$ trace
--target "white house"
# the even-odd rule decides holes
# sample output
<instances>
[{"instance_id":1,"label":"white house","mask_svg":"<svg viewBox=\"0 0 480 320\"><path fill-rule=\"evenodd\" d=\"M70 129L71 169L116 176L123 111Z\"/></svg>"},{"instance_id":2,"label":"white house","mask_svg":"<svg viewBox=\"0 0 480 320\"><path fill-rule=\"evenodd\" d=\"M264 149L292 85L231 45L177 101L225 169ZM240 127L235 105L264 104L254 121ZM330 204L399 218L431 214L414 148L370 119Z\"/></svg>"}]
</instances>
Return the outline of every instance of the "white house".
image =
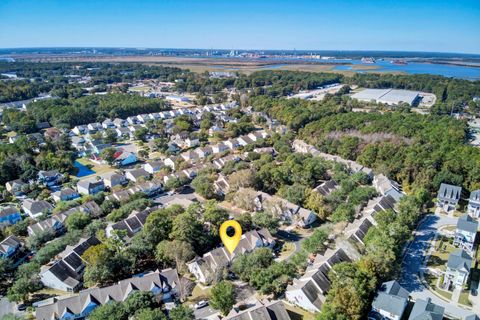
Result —
<instances>
[{"instance_id":1,"label":"white house","mask_svg":"<svg viewBox=\"0 0 480 320\"><path fill-rule=\"evenodd\" d=\"M474 220L470 215L464 215L458 219L456 229L454 240L453 244L460 247L470 253L472 253L475 240L478 228L478 221Z\"/></svg>"},{"instance_id":2,"label":"white house","mask_svg":"<svg viewBox=\"0 0 480 320\"><path fill-rule=\"evenodd\" d=\"M74 190L70 188L66 188L52 193L52 197L55 202L66 201L72 200L80 197L80 195Z\"/></svg>"},{"instance_id":3,"label":"white house","mask_svg":"<svg viewBox=\"0 0 480 320\"><path fill-rule=\"evenodd\" d=\"M471 192L469 199L467 213L473 217L478 218L480 217L480 190L476 190Z\"/></svg>"},{"instance_id":4,"label":"white house","mask_svg":"<svg viewBox=\"0 0 480 320\"><path fill-rule=\"evenodd\" d=\"M148 172L141 168L137 169L134 169L126 171L126 178L131 181L136 182L138 182L140 178L144 178L145 179L150 177L150 175Z\"/></svg>"},{"instance_id":5,"label":"white house","mask_svg":"<svg viewBox=\"0 0 480 320\"><path fill-rule=\"evenodd\" d=\"M158 172L164 167L164 163L162 161L158 160L156 161L150 161L146 163L143 167L145 171L151 174Z\"/></svg>"},{"instance_id":6,"label":"white house","mask_svg":"<svg viewBox=\"0 0 480 320\"><path fill-rule=\"evenodd\" d=\"M383 283L377 293L372 303L372 312L380 314L386 320L400 320L408 304L409 292L401 286L397 281L393 280L388 282Z\"/></svg>"},{"instance_id":7,"label":"white house","mask_svg":"<svg viewBox=\"0 0 480 320\"><path fill-rule=\"evenodd\" d=\"M437 197L437 206L442 208L448 212L452 210L455 210L458 203L461 197L462 188L460 187L442 183L438 192Z\"/></svg>"},{"instance_id":8,"label":"white house","mask_svg":"<svg viewBox=\"0 0 480 320\"><path fill-rule=\"evenodd\" d=\"M118 185L124 185L128 183L125 176L122 174L115 172L110 172L102 176L105 186L110 188L114 187Z\"/></svg>"},{"instance_id":9,"label":"white house","mask_svg":"<svg viewBox=\"0 0 480 320\"><path fill-rule=\"evenodd\" d=\"M468 278L472 264L472 259L466 251L461 249L457 249L449 255L447 263L447 267L445 273L444 280L444 284L448 289L451 286L462 287L466 282Z\"/></svg>"},{"instance_id":10,"label":"white house","mask_svg":"<svg viewBox=\"0 0 480 320\"><path fill-rule=\"evenodd\" d=\"M88 195L95 194L99 192L104 191L105 187L104 181L101 178L100 180L94 179L87 179L83 180L80 180L77 184L77 191L81 194Z\"/></svg>"},{"instance_id":11,"label":"white house","mask_svg":"<svg viewBox=\"0 0 480 320\"><path fill-rule=\"evenodd\" d=\"M31 199L25 199L22 204L22 208L24 212L33 218L36 218L40 216L45 213L49 213L53 210L53 206L51 204L44 200L38 200L38 201Z\"/></svg>"}]
</instances>

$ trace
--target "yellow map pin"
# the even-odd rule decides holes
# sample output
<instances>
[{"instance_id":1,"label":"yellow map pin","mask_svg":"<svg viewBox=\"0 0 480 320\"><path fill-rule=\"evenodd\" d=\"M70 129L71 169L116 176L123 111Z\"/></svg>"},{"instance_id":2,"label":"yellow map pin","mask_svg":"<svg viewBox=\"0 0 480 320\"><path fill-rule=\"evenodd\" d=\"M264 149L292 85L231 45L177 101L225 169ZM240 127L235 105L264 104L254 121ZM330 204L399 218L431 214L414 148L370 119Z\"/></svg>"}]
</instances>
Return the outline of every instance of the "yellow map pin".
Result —
<instances>
[{"instance_id":1,"label":"yellow map pin","mask_svg":"<svg viewBox=\"0 0 480 320\"><path fill-rule=\"evenodd\" d=\"M237 221L233 220L228 220L224 222L223 222L219 230L220 237L223 243L229 252L232 254L241 239L242 233L242 229L240 225ZM227 233L227 228L232 227L235 231L234 235L230 237Z\"/></svg>"}]
</instances>

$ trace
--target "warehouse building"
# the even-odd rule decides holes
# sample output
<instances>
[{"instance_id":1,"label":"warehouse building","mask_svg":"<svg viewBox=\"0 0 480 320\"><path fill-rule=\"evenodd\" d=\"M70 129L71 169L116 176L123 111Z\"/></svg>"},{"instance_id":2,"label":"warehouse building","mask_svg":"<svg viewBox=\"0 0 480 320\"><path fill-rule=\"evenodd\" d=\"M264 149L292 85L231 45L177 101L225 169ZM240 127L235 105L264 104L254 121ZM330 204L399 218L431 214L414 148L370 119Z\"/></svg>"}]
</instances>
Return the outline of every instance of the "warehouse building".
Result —
<instances>
[{"instance_id":1,"label":"warehouse building","mask_svg":"<svg viewBox=\"0 0 480 320\"><path fill-rule=\"evenodd\" d=\"M412 106L416 105L421 100L419 96L420 92L407 90L393 89L366 89L362 91L354 94L353 93L352 98L362 101L369 102L374 101L380 103L391 105L398 105L402 103L406 103Z\"/></svg>"}]
</instances>

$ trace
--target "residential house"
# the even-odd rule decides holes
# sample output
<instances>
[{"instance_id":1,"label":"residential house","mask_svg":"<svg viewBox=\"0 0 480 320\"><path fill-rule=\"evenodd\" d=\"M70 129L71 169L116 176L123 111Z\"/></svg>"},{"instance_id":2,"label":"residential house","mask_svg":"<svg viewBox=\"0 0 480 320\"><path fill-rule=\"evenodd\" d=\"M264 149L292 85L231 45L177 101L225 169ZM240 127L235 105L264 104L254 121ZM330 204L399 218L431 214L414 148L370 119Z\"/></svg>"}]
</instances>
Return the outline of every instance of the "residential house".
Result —
<instances>
[{"instance_id":1,"label":"residential house","mask_svg":"<svg viewBox=\"0 0 480 320\"><path fill-rule=\"evenodd\" d=\"M230 139L224 142L224 144L229 148L233 150L239 148L240 146L240 141L239 143L238 139Z\"/></svg>"},{"instance_id":2,"label":"residential house","mask_svg":"<svg viewBox=\"0 0 480 320\"><path fill-rule=\"evenodd\" d=\"M219 175L217 179L214 183L214 185L215 193L219 195L224 195L228 193L230 189L230 185L227 179L223 174L219 174Z\"/></svg>"},{"instance_id":3,"label":"residential house","mask_svg":"<svg viewBox=\"0 0 480 320\"><path fill-rule=\"evenodd\" d=\"M22 210L32 218L36 218L40 216L45 213L49 213L53 210L53 206L48 202L44 200L25 199L22 203Z\"/></svg>"},{"instance_id":4,"label":"residential house","mask_svg":"<svg viewBox=\"0 0 480 320\"><path fill-rule=\"evenodd\" d=\"M456 229L454 240L453 244L460 247L470 253L472 253L475 240L478 228L478 221L474 220L470 215L464 215L458 219Z\"/></svg>"},{"instance_id":5,"label":"residential house","mask_svg":"<svg viewBox=\"0 0 480 320\"><path fill-rule=\"evenodd\" d=\"M141 179L147 179L151 176L150 175L148 172L141 168L137 169L134 169L126 171L126 178L131 181L136 182L137 182Z\"/></svg>"},{"instance_id":6,"label":"residential house","mask_svg":"<svg viewBox=\"0 0 480 320\"><path fill-rule=\"evenodd\" d=\"M38 182L50 187L50 186L54 186L58 184L63 177L64 176L57 171L59 170L52 170L48 171L39 171L38 174Z\"/></svg>"},{"instance_id":7,"label":"residential house","mask_svg":"<svg viewBox=\"0 0 480 320\"><path fill-rule=\"evenodd\" d=\"M252 144L253 142L248 136L244 135L245 136L241 136L237 138L238 143L242 146L245 146L249 144Z\"/></svg>"},{"instance_id":8,"label":"residential house","mask_svg":"<svg viewBox=\"0 0 480 320\"><path fill-rule=\"evenodd\" d=\"M225 166L225 164L231 161L236 162L240 161L242 158L238 155L227 155L227 156L213 160L212 163L216 168L220 170L221 169Z\"/></svg>"},{"instance_id":9,"label":"residential house","mask_svg":"<svg viewBox=\"0 0 480 320\"><path fill-rule=\"evenodd\" d=\"M87 126L83 125L78 125L73 128L72 131L74 133L78 136L85 134L88 132Z\"/></svg>"},{"instance_id":10,"label":"residential house","mask_svg":"<svg viewBox=\"0 0 480 320\"><path fill-rule=\"evenodd\" d=\"M427 298L427 300L419 299L416 300L412 310L408 319L409 320L442 320L443 318L445 308L439 305L434 304L431 300L431 298Z\"/></svg>"},{"instance_id":11,"label":"residential house","mask_svg":"<svg viewBox=\"0 0 480 320\"><path fill-rule=\"evenodd\" d=\"M23 194L22 189L23 187L27 185L28 184L19 179L15 179L17 180L8 181L5 186L6 186L7 191L14 195L19 196Z\"/></svg>"},{"instance_id":12,"label":"residential house","mask_svg":"<svg viewBox=\"0 0 480 320\"><path fill-rule=\"evenodd\" d=\"M90 140L86 142L85 147L88 152L95 154L100 154L102 150L112 147L110 144L106 144L102 142L104 141L98 140Z\"/></svg>"},{"instance_id":13,"label":"residential house","mask_svg":"<svg viewBox=\"0 0 480 320\"><path fill-rule=\"evenodd\" d=\"M97 217L101 216L103 212L99 205L93 201L89 201L81 205L71 208L66 211L55 214L48 218L44 220L38 222L32 225L28 226L28 232L29 236L37 235L43 232L50 232L56 235L62 234L65 230L65 222L68 216L76 212L83 212L87 214L92 217Z\"/></svg>"},{"instance_id":14,"label":"residential house","mask_svg":"<svg viewBox=\"0 0 480 320\"><path fill-rule=\"evenodd\" d=\"M373 186L379 194L386 196L389 195L395 199L397 201L399 201L404 195L404 194L399 184L392 180L387 178L385 175L381 174L377 175L375 175L373 181Z\"/></svg>"},{"instance_id":15,"label":"residential house","mask_svg":"<svg viewBox=\"0 0 480 320\"><path fill-rule=\"evenodd\" d=\"M284 304L282 301L276 300L270 302L266 301L262 303L257 300L254 305L249 307L245 309L242 308L234 307L230 312L224 319L227 320L248 320L252 319L271 320L291 320L290 316L286 309Z\"/></svg>"},{"instance_id":16,"label":"residential house","mask_svg":"<svg viewBox=\"0 0 480 320\"><path fill-rule=\"evenodd\" d=\"M166 167L167 166L174 170L175 170L176 164L176 162L177 158L175 157L168 157L164 159L164 163Z\"/></svg>"},{"instance_id":17,"label":"residential house","mask_svg":"<svg viewBox=\"0 0 480 320\"><path fill-rule=\"evenodd\" d=\"M147 219L151 212L158 209L157 207L153 208L148 208L140 212L135 210L125 219L115 223L110 223L107 227L105 231L107 237L111 237L113 235L113 231L118 231L122 230L126 231L128 237L131 237L140 231L143 227Z\"/></svg>"},{"instance_id":18,"label":"residential house","mask_svg":"<svg viewBox=\"0 0 480 320\"><path fill-rule=\"evenodd\" d=\"M213 155L214 154L222 153L223 152L229 149L224 143L218 143L220 144L212 145L211 147Z\"/></svg>"},{"instance_id":19,"label":"residential house","mask_svg":"<svg viewBox=\"0 0 480 320\"><path fill-rule=\"evenodd\" d=\"M320 312L322 306L325 301L326 296L331 286L331 280L329 275L334 265L343 262L352 262L352 260L343 249L340 248L336 250L329 249L322 255L317 255L315 261L312 265L308 266L306 271L302 277L298 279L293 279L293 283L288 285L286 290L285 297L287 301L308 311L313 312Z\"/></svg>"},{"instance_id":20,"label":"residential house","mask_svg":"<svg viewBox=\"0 0 480 320\"><path fill-rule=\"evenodd\" d=\"M87 129L89 133L100 131L103 131L104 127L100 123L96 122L95 123L91 123L87 125Z\"/></svg>"},{"instance_id":21,"label":"residential house","mask_svg":"<svg viewBox=\"0 0 480 320\"><path fill-rule=\"evenodd\" d=\"M378 290L376 295L372 303L372 312L379 314L386 320L400 320L402 317L408 304L409 296L409 292L405 289L397 282L397 281L393 280L388 282L384 282Z\"/></svg>"},{"instance_id":22,"label":"residential house","mask_svg":"<svg viewBox=\"0 0 480 320\"><path fill-rule=\"evenodd\" d=\"M478 218L480 217L480 190L476 190L471 192L469 199L467 213L473 217Z\"/></svg>"},{"instance_id":23,"label":"residential house","mask_svg":"<svg viewBox=\"0 0 480 320\"><path fill-rule=\"evenodd\" d=\"M105 185L103 179L92 178L88 179L80 180L77 184L77 190L80 194L89 195L95 194L99 192L101 192L105 190Z\"/></svg>"},{"instance_id":24,"label":"residential house","mask_svg":"<svg viewBox=\"0 0 480 320\"><path fill-rule=\"evenodd\" d=\"M70 138L72 147L73 147L78 151L85 151L85 140L83 137L79 136L73 136L71 137Z\"/></svg>"},{"instance_id":25,"label":"residential house","mask_svg":"<svg viewBox=\"0 0 480 320\"><path fill-rule=\"evenodd\" d=\"M127 202L130 198L132 194L126 190L118 190L105 197L105 199L110 201L122 203Z\"/></svg>"},{"instance_id":26,"label":"residential house","mask_svg":"<svg viewBox=\"0 0 480 320\"><path fill-rule=\"evenodd\" d=\"M196 278L196 279L202 283L210 283L214 278L217 272L230 264L233 259L238 255L253 251L255 248L262 247L268 247L273 248L275 241L267 229L262 229L257 231L255 230L243 234L239 243L231 255L224 247L217 248L203 255L203 257L197 257L186 264L189 270Z\"/></svg>"},{"instance_id":27,"label":"residential house","mask_svg":"<svg viewBox=\"0 0 480 320\"><path fill-rule=\"evenodd\" d=\"M188 152L184 152L180 155L183 160L187 162L193 163L197 162L200 157L199 156L197 152L193 151L186 151Z\"/></svg>"},{"instance_id":28,"label":"residential house","mask_svg":"<svg viewBox=\"0 0 480 320\"><path fill-rule=\"evenodd\" d=\"M60 137L62 133L63 132L59 129L54 127L50 128L47 128L44 133L44 137L47 139L54 141L58 140Z\"/></svg>"},{"instance_id":29,"label":"residential house","mask_svg":"<svg viewBox=\"0 0 480 320\"><path fill-rule=\"evenodd\" d=\"M452 285L456 287L461 287L467 282L470 271L472 264L472 258L466 251L461 249L458 249L450 254L447 262L447 266L444 277L444 285L449 289Z\"/></svg>"},{"instance_id":30,"label":"residential house","mask_svg":"<svg viewBox=\"0 0 480 320\"><path fill-rule=\"evenodd\" d=\"M52 197L55 202L66 201L72 200L80 197L79 193L76 191L70 188L66 188L52 193Z\"/></svg>"},{"instance_id":31,"label":"residential house","mask_svg":"<svg viewBox=\"0 0 480 320\"><path fill-rule=\"evenodd\" d=\"M82 284L83 276L85 265L82 256L85 251L91 247L102 243L95 237L83 238L74 246L67 246L65 250L59 254L60 259L41 267L40 276L41 281L46 287L67 292L74 292L81 288Z\"/></svg>"},{"instance_id":32,"label":"residential house","mask_svg":"<svg viewBox=\"0 0 480 320\"><path fill-rule=\"evenodd\" d=\"M452 210L455 210L461 197L462 188L460 187L442 183L438 192L437 199L437 206L442 208L448 212Z\"/></svg>"},{"instance_id":33,"label":"residential house","mask_svg":"<svg viewBox=\"0 0 480 320\"><path fill-rule=\"evenodd\" d=\"M113 123L117 128L126 127L127 125L127 121L123 119L117 118L116 117L113 121Z\"/></svg>"},{"instance_id":34,"label":"residential house","mask_svg":"<svg viewBox=\"0 0 480 320\"><path fill-rule=\"evenodd\" d=\"M21 250L22 248L22 243L18 237L11 235L6 238L0 242L0 259L10 259L15 260L15 258Z\"/></svg>"},{"instance_id":35,"label":"residential house","mask_svg":"<svg viewBox=\"0 0 480 320\"><path fill-rule=\"evenodd\" d=\"M135 153L127 151L121 148L118 148L114 154L114 164L118 166L126 166L134 163L137 161L137 157Z\"/></svg>"},{"instance_id":36,"label":"residential house","mask_svg":"<svg viewBox=\"0 0 480 320\"><path fill-rule=\"evenodd\" d=\"M153 174L160 171L164 166L164 162L160 160L156 160L154 161L150 161L146 163L143 167L145 171L151 174Z\"/></svg>"},{"instance_id":37,"label":"residential house","mask_svg":"<svg viewBox=\"0 0 480 320\"><path fill-rule=\"evenodd\" d=\"M139 121L137 117L135 116L131 116L126 119L128 124L131 125L133 125L139 123Z\"/></svg>"},{"instance_id":38,"label":"residential house","mask_svg":"<svg viewBox=\"0 0 480 320\"><path fill-rule=\"evenodd\" d=\"M116 126L112 120L110 119L105 119L102 123L102 127L105 129L112 129L116 127Z\"/></svg>"},{"instance_id":39,"label":"residential house","mask_svg":"<svg viewBox=\"0 0 480 320\"><path fill-rule=\"evenodd\" d=\"M75 295L61 299L55 298L51 298L38 305L35 311L35 318L39 320L49 320L57 318L66 319L76 319L85 318L97 307L111 301L122 302L126 300L131 293L136 291L151 292L156 296L157 301L162 301L164 302L176 300L183 292L187 286L187 280L179 277L176 269L166 269L164 270L147 273L120 281L113 285L101 288L97 287L83 290Z\"/></svg>"},{"instance_id":40,"label":"residential house","mask_svg":"<svg viewBox=\"0 0 480 320\"><path fill-rule=\"evenodd\" d=\"M199 158L205 158L212 154L213 152L212 148L210 147L205 147L201 148L196 148L194 152L198 155Z\"/></svg>"},{"instance_id":41,"label":"residential house","mask_svg":"<svg viewBox=\"0 0 480 320\"><path fill-rule=\"evenodd\" d=\"M138 192L141 192L145 194L149 197L153 197L159 194L163 191L161 182L157 180L153 179L155 180L145 181L146 182L139 183L132 187L128 189L128 192L133 195L134 194Z\"/></svg>"},{"instance_id":42,"label":"residential house","mask_svg":"<svg viewBox=\"0 0 480 320\"><path fill-rule=\"evenodd\" d=\"M329 180L324 182L315 188L313 189L316 193L317 192L323 196L328 196L331 192L335 190L339 187L337 183L333 180Z\"/></svg>"},{"instance_id":43,"label":"residential house","mask_svg":"<svg viewBox=\"0 0 480 320\"><path fill-rule=\"evenodd\" d=\"M133 137L133 134L128 127L118 127L115 129L115 133L116 133L118 138L121 139L128 139Z\"/></svg>"},{"instance_id":44,"label":"residential house","mask_svg":"<svg viewBox=\"0 0 480 320\"><path fill-rule=\"evenodd\" d=\"M122 185L126 185L128 182L123 174L115 172L110 172L102 176L105 186L109 188L112 188L119 185L122 186Z\"/></svg>"},{"instance_id":45,"label":"residential house","mask_svg":"<svg viewBox=\"0 0 480 320\"><path fill-rule=\"evenodd\" d=\"M186 138L184 141L184 146L187 148L191 148L196 147L200 145L200 143L199 139L194 139Z\"/></svg>"},{"instance_id":46,"label":"residential house","mask_svg":"<svg viewBox=\"0 0 480 320\"><path fill-rule=\"evenodd\" d=\"M213 136L216 133L223 133L224 131L224 129L219 127L215 125L211 127L208 132L209 134L209 136Z\"/></svg>"},{"instance_id":47,"label":"residential house","mask_svg":"<svg viewBox=\"0 0 480 320\"><path fill-rule=\"evenodd\" d=\"M13 225L22 220L20 212L16 207L10 205L10 206L0 208L0 227L3 226Z\"/></svg>"}]
</instances>

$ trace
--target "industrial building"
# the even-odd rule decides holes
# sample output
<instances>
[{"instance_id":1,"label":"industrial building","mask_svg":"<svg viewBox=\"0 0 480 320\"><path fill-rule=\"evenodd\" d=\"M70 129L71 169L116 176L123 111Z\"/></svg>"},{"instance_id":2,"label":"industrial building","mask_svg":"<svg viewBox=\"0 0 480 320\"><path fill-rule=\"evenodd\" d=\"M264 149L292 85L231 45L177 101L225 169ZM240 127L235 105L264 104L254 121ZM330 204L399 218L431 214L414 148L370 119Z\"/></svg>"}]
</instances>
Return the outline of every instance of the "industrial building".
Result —
<instances>
[{"instance_id":1,"label":"industrial building","mask_svg":"<svg viewBox=\"0 0 480 320\"><path fill-rule=\"evenodd\" d=\"M421 100L419 96L420 92L407 90L393 89L366 89L362 91L354 94L353 93L352 98L362 101L369 102L374 101L380 103L391 105L398 105L402 103L407 103L412 106L417 104Z\"/></svg>"}]
</instances>

